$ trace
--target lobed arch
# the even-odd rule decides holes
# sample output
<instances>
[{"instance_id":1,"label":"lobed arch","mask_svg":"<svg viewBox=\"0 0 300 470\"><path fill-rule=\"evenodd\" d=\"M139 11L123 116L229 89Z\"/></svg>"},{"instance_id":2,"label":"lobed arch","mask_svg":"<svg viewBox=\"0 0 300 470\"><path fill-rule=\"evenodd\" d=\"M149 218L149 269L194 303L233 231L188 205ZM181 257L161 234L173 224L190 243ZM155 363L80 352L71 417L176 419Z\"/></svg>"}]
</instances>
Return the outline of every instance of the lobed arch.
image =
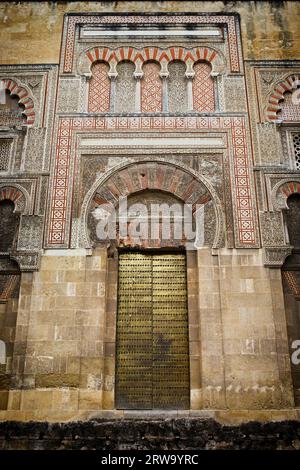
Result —
<instances>
[{"instance_id":1,"label":"lobed arch","mask_svg":"<svg viewBox=\"0 0 300 470\"><path fill-rule=\"evenodd\" d=\"M32 125L35 123L36 117L35 107L34 100L28 88L15 79L7 78L2 78L0 81L0 88L7 90L13 95L17 96L19 98L18 103L19 105L23 105L25 109L24 109L23 113L26 117L26 125Z\"/></svg>"},{"instance_id":2,"label":"lobed arch","mask_svg":"<svg viewBox=\"0 0 300 470\"><path fill-rule=\"evenodd\" d=\"M212 68L211 75L214 76L225 72L226 68L226 61L224 55L219 51L211 47L197 47L189 49L179 46L170 47L166 49L155 47L146 47L139 49L130 46L126 47L120 47L116 49L111 49L107 47L94 47L83 51L79 57L78 68L78 73L81 75L91 76L91 67L93 63L99 61L105 62L110 66L109 75L113 77L117 76L116 66L120 62L126 60L133 62L135 65L135 76L142 77L143 73L142 68L144 63L148 61L154 61L160 64L161 68L161 76L168 76L168 64L175 60L183 61L186 65L186 77L194 77L193 65L197 62L204 61L210 64Z\"/></svg>"},{"instance_id":3,"label":"lobed arch","mask_svg":"<svg viewBox=\"0 0 300 470\"><path fill-rule=\"evenodd\" d=\"M279 211L284 209L288 209L287 200L290 195L295 194L300 194L300 177L296 177L292 178L287 178L279 181L274 187L272 191L271 196L272 204L274 209Z\"/></svg>"},{"instance_id":4,"label":"lobed arch","mask_svg":"<svg viewBox=\"0 0 300 470\"><path fill-rule=\"evenodd\" d=\"M215 217L215 226L212 247L217 248L221 246L224 236L224 217L221 202L215 190L206 178L200 176L194 171L182 164L175 163L167 159L153 159L153 157L139 162L133 161L119 164L114 167L107 173L95 181L85 197L82 205L81 216L81 225L80 229L82 236L82 243L85 248L91 248L91 244L88 232L88 216L92 206L94 207L109 203L113 204L116 208L119 196L129 196L143 190L158 190L176 197L184 203L190 203L194 212L197 205L205 205L212 200Z\"/></svg>"},{"instance_id":5,"label":"lobed arch","mask_svg":"<svg viewBox=\"0 0 300 470\"><path fill-rule=\"evenodd\" d=\"M267 104L265 112L266 118L270 122L278 120L278 115L277 117L278 112L282 109L282 102L284 99L284 94L287 92L291 92L297 88L300 84L300 74L292 74L281 80L275 84L271 92L268 97Z\"/></svg>"}]
</instances>

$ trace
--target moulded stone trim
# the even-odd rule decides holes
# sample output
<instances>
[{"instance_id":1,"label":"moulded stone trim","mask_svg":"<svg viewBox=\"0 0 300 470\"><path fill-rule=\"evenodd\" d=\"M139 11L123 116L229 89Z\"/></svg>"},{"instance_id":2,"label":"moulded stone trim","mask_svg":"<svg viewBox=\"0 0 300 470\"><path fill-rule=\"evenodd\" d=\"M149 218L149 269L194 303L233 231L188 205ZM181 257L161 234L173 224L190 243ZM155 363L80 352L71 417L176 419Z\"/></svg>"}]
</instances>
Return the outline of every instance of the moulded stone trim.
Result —
<instances>
[{"instance_id":1,"label":"moulded stone trim","mask_svg":"<svg viewBox=\"0 0 300 470\"><path fill-rule=\"evenodd\" d=\"M270 247L264 247L263 250L263 261L265 266L268 267L277 268L281 268L286 259L292 252L292 247L290 246L283 246L277 247L274 246Z\"/></svg>"},{"instance_id":2,"label":"moulded stone trim","mask_svg":"<svg viewBox=\"0 0 300 470\"><path fill-rule=\"evenodd\" d=\"M40 269L40 265L41 255L39 251L15 251L9 254L10 258L17 262L19 265L21 273L22 272L28 272L37 271Z\"/></svg>"}]
</instances>

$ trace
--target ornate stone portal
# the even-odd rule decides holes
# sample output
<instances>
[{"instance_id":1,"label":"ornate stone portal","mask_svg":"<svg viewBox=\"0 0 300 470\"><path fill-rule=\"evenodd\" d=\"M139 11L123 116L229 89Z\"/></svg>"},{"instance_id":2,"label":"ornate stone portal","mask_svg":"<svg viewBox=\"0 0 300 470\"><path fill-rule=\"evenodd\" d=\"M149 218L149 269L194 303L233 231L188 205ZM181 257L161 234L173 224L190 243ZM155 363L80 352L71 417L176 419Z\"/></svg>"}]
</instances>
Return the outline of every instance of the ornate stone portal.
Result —
<instances>
[{"instance_id":1,"label":"ornate stone portal","mask_svg":"<svg viewBox=\"0 0 300 470\"><path fill-rule=\"evenodd\" d=\"M10 204L19 221L11 243L2 250L0 306L0 339L6 343L7 359L1 366L0 418L61 420L84 418L118 408L134 408L136 397L128 404L128 383L122 384L123 374L117 371L124 353L129 364L135 352L127 345L126 317L131 315L129 297L134 304L140 294L133 275L131 292L122 276L122 248L127 250L129 260L136 249L146 264L166 252L175 259L184 258L186 284L184 320L180 324L179 344L186 346L178 362L167 356L175 378L180 361L184 362L182 404L167 399L170 382L166 384L161 402L157 399L163 380L153 359L163 343L148 338L151 351L151 364L145 373L151 374L151 407L162 407L220 410L220 416L233 410L252 410L255 418L260 419L260 410L281 410L285 417L291 416L298 401L298 368L291 361L291 342L300 337L299 322L294 321L298 306L297 277L285 262L282 288L281 267L295 244L288 231L291 216L290 197L300 192L299 159L299 104L293 102L293 92L298 93L300 66L297 61L243 61L239 19L236 14L216 15L187 14L143 15L70 14L65 16L59 65L0 66L0 80L8 98L0 108L0 204ZM119 225L114 239L99 240L97 229L108 207L119 216L121 199L127 198L129 208L142 203L149 209L152 204L176 204L189 207L194 228L197 211L201 212L201 243L192 249L185 238L146 236L142 243L121 234ZM143 309L151 308L150 322L156 321L153 303L153 275L151 270L151 293L141 300ZM159 282L166 283L171 305L176 299L165 268ZM171 314L167 324L172 336L176 321ZM11 234L4 224L0 234L7 240ZM165 322L169 307L165 305L161 312ZM16 286L21 275L20 293Z\"/></svg>"}]
</instances>

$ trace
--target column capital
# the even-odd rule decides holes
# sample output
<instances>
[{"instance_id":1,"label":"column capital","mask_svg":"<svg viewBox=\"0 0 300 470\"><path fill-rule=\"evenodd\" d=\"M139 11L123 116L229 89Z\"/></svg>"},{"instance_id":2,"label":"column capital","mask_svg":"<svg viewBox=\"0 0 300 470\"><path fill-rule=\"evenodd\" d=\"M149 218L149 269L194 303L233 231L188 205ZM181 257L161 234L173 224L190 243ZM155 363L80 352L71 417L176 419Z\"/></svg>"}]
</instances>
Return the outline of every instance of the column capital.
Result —
<instances>
[{"instance_id":1,"label":"column capital","mask_svg":"<svg viewBox=\"0 0 300 470\"><path fill-rule=\"evenodd\" d=\"M188 80L192 80L195 76L195 72L193 71L191 72L187 72L186 71L185 76Z\"/></svg>"},{"instance_id":2,"label":"column capital","mask_svg":"<svg viewBox=\"0 0 300 470\"><path fill-rule=\"evenodd\" d=\"M92 72L87 72L83 74L84 77L86 81L89 81L92 77L92 75L93 77Z\"/></svg>"},{"instance_id":3,"label":"column capital","mask_svg":"<svg viewBox=\"0 0 300 470\"><path fill-rule=\"evenodd\" d=\"M109 79L113 81L114 80L117 78L118 74L117 72L108 72L108 75Z\"/></svg>"},{"instance_id":4,"label":"column capital","mask_svg":"<svg viewBox=\"0 0 300 470\"><path fill-rule=\"evenodd\" d=\"M162 79L166 79L169 78L169 72L167 71L161 71L159 74L159 75Z\"/></svg>"},{"instance_id":5,"label":"column capital","mask_svg":"<svg viewBox=\"0 0 300 470\"><path fill-rule=\"evenodd\" d=\"M134 73L133 75L136 80L140 80L142 79L144 74L142 73L144 72L134 72Z\"/></svg>"}]
</instances>

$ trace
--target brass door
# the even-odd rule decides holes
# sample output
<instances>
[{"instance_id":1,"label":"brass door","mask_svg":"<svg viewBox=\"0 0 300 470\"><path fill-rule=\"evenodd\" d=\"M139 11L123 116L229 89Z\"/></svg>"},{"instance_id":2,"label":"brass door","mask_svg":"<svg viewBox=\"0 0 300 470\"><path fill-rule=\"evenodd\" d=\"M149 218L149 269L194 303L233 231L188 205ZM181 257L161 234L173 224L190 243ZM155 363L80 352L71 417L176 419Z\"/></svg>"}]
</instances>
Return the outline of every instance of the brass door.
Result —
<instances>
[{"instance_id":1,"label":"brass door","mask_svg":"<svg viewBox=\"0 0 300 470\"><path fill-rule=\"evenodd\" d=\"M189 362L188 339L187 300L186 273L186 258L184 254L152 254L132 252L120 254L119 265L116 373L116 407L123 409L189 409Z\"/></svg>"}]
</instances>

